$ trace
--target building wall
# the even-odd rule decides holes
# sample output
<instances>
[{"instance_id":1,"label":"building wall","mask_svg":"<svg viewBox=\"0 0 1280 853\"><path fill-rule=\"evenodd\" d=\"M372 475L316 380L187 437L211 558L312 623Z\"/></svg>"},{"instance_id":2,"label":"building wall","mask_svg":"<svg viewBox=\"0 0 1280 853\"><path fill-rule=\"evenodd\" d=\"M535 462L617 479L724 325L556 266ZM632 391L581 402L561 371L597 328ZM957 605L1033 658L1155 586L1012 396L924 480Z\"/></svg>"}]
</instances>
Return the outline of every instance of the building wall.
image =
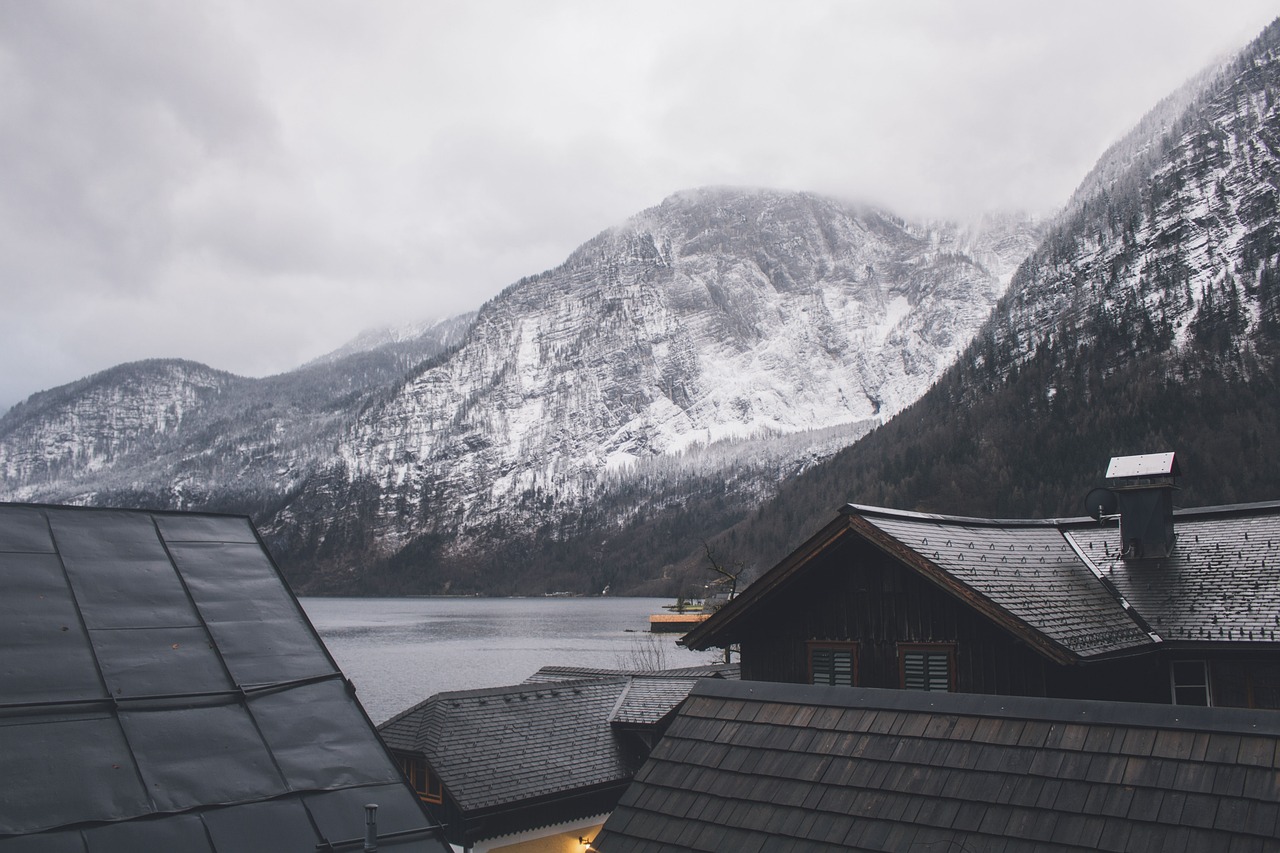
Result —
<instances>
[{"instance_id":1,"label":"building wall","mask_svg":"<svg viewBox=\"0 0 1280 853\"><path fill-rule=\"evenodd\" d=\"M1080 665L1057 665L959 599L857 537L851 535L821 555L788 586L775 591L750 623L740 629L742 679L802 683L809 682L808 650L811 642L856 642L858 659L856 687L900 688L899 644L941 644L955 649L955 690L963 692L1160 703L1172 703L1170 666L1173 661L1202 660L1207 664L1211 701L1215 706L1280 709L1280 651L1243 651L1225 648L1197 649L1171 645L1129 657Z\"/></svg>"},{"instance_id":2,"label":"building wall","mask_svg":"<svg viewBox=\"0 0 1280 853\"><path fill-rule=\"evenodd\" d=\"M559 824L523 833L497 837L479 842L471 848L471 853L586 853L588 846L602 827L607 815L600 815L585 820Z\"/></svg>"},{"instance_id":3,"label":"building wall","mask_svg":"<svg viewBox=\"0 0 1280 853\"><path fill-rule=\"evenodd\" d=\"M983 617L967 605L857 537L848 537L820 556L788 588L780 589L741 635L743 679L804 683L809 680L808 645L811 641L857 642L858 656L857 686L895 688L900 686L899 643L941 644L955 648L955 689L962 692L1046 696L1045 660L1008 632Z\"/></svg>"}]
</instances>

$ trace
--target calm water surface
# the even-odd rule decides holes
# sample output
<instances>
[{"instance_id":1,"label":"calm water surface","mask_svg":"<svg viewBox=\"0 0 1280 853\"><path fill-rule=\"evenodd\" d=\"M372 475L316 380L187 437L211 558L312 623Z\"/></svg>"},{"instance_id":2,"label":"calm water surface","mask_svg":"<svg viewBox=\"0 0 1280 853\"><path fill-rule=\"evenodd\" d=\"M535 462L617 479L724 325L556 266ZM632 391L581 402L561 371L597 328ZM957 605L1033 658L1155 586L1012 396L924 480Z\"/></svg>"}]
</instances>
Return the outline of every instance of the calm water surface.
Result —
<instances>
[{"instance_id":1,"label":"calm water surface","mask_svg":"<svg viewBox=\"0 0 1280 853\"><path fill-rule=\"evenodd\" d=\"M676 645L676 634L649 635L648 618L671 599L643 598L301 598L302 605L340 667L356 685L358 697L376 724L438 692L518 684L545 665L625 669L653 636L668 667L694 666L717 660L717 651L693 652Z\"/></svg>"}]
</instances>

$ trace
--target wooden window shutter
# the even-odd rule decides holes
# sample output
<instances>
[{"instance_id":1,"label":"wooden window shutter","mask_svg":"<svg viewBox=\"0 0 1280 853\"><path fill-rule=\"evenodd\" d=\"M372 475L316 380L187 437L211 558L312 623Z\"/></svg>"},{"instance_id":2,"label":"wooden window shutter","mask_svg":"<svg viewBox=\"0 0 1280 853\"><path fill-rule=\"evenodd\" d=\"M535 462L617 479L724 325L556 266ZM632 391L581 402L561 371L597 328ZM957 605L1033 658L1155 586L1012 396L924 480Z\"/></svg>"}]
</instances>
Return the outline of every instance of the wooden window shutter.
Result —
<instances>
[{"instance_id":1,"label":"wooden window shutter","mask_svg":"<svg viewBox=\"0 0 1280 853\"><path fill-rule=\"evenodd\" d=\"M954 656L949 648L938 649L904 649L901 653L902 677L902 687L906 689L926 691L951 691L953 683L952 661Z\"/></svg>"},{"instance_id":2,"label":"wooden window shutter","mask_svg":"<svg viewBox=\"0 0 1280 853\"><path fill-rule=\"evenodd\" d=\"M857 681L856 671L857 667L856 648L853 644L829 644L825 645L811 645L809 649L810 682L814 684L849 686L855 686Z\"/></svg>"}]
</instances>

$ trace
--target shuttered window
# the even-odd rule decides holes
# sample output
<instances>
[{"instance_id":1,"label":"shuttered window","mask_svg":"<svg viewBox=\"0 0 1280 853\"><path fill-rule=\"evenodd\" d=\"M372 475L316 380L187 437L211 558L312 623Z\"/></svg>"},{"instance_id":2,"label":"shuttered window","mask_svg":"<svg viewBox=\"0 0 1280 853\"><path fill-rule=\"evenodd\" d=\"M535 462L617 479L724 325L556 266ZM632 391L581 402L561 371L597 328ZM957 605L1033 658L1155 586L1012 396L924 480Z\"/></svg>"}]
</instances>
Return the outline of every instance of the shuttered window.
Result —
<instances>
[{"instance_id":1,"label":"shuttered window","mask_svg":"<svg viewBox=\"0 0 1280 853\"><path fill-rule=\"evenodd\" d=\"M928 691L951 691L954 687L954 648L950 646L910 646L899 648L901 671L901 685L904 689Z\"/></svg>"},{"instance_id":2,"label":"shuttered window","mask_svg":"<svg viewBox=\"0 0 1280 853\"><path fill-rule=\"evenodd\" d=\"M828 685L857 686L857 646L852 643L809 643L809 665L810 683Z\"/></svg>"}]
</instances>

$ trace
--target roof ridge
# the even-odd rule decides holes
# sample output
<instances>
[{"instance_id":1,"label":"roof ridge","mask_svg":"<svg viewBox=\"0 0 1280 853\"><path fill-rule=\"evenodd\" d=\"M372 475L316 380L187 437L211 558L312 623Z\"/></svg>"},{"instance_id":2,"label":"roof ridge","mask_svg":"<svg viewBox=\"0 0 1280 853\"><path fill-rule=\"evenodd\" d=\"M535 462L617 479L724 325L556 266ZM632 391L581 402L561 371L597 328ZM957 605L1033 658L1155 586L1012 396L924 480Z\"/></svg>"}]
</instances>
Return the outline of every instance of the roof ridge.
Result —
<instances>
[{"instance_id":1,"label":"roof ridge","mask_svg":"<svg viewBox=\"0 0 1280 853\"><path fill-rule=\"evenodd\" d=\"M1219 731L1241 734L1280 735L1280 715L1272 710L1210 706L1196 706L1111 700L1073 699L972 693L919 691L885 688L826 686L773 682L702 680L691 691L691 697L702 696L760 702L787 702L820 707L865 708L921 713L985 717L1016 717L1030 720L1090 723L1094 725L1142 726L1151 728L1190 731Z\"/></svg>"},{"instance_id":2,"label":"roof ridge","mask_svg":"<svg viewBox=\"0 0 1280 853\"><path fill-rule=\"evenodd\" d=\"M1161 643L1163 639L1137 610L1133 607L1116 586L1087 555L1071 535L1070 531L1062 530L1061 535L1075 554L1089 570L1092 575L1097 579L1102 587L1117 603L1138 628L1151 637L1154 642Z\"/></svg>"},{"instance_id":3,"label":"roof ridge","mask_svg":"<svg viewBox=\"0 0 1280 853\"><path fill-rule=\"evenodd\" d=\"M606 718L608 723L612 724L616 719L618 715L625 703L627 697L634 683L634 679L628 678L625 686L619 695L613 707Z\"/></svg>"},{"instance_id":4,"label":"roof ridge","mask_svg":"<svg viewBox=\"0 0 1280 853\"><path fill-rule=\"evenodd\" d=\"M1076 520L1055 518L1039 519L1034 518L1012 519L987 518L929 513L860 504L850 502L843 506L839 512L846 515L858 514L917 520L954 523L979 526L1012 526L1053 527L1062 522Z\"/></svg>"},{"instance_id":5,"label":"roof ridge","mask_svg":"<svg viewBox=\"0 0 1280 853\"><path fill-rule=\"evenodd\" d=\"M1089 515L1045 518L997 518L922 512L848 502L840 509L840 513L846 515L862 515L991 527L1073 527L1081 525L1097 525L1098 521ZM1173 509L1174 515L1181 518L1194 518L1198 516L1210 516L1261 513L1280 510L1280 500L1263 501L1181 508Z\"/></svg>"},{"instance_id":6,"label":"roof ridge","mask_svg":"<svg viewBox=\"0 0 1280 853\"><path fill-rule=\"evenodd\" d=\"M416 707L438 700L443 701L504 695L509 694L547 692L606 684L615 684L628 679L630 676L605 676L596 678L567 679L563 681L535 682L522 682L518 684L456 691L444 691L434 694Z\"/></svg>"}]
</instances>

